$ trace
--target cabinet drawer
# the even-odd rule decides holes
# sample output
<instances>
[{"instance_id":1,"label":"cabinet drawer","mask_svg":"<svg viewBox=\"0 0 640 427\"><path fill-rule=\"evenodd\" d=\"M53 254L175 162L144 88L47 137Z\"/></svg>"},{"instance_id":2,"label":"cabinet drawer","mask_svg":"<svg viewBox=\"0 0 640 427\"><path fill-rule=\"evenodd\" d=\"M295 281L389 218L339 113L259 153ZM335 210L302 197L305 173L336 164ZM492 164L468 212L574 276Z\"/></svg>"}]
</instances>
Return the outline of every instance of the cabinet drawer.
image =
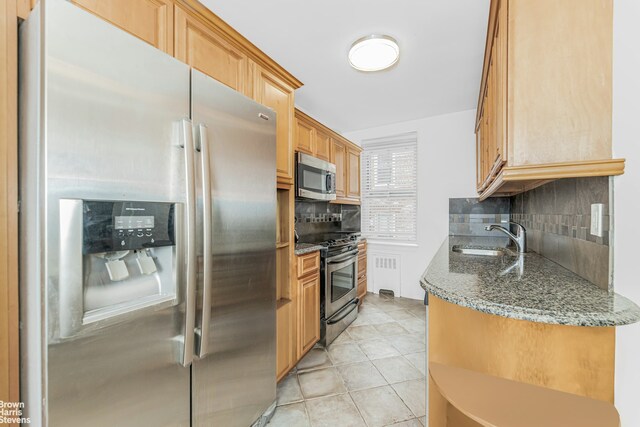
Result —
<instances>
[{"instance_id":1,"label":"cabinet drawer","mask_svg":"<svg viewBox=\"0 0 640 427\"><path fill-rule=\"evenodd\" d=\"M318 251L307 254L298 256L297 263L297 277L300 278L318 271L320 267L320 255Z\"/></svg>"}]
</instances>

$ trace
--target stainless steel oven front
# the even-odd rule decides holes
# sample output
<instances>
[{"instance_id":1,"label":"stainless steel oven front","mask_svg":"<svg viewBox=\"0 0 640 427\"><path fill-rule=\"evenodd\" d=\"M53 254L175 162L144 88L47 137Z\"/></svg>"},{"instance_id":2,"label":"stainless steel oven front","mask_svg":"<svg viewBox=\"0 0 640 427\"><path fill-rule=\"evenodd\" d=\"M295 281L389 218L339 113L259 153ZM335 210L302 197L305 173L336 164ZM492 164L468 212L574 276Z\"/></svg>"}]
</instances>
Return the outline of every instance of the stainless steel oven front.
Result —
<instances>
[{"instance_id":1,"label":"stainless steel oven front","mask_svg":"<svg viewBox=\"0 0 640 427\"><path fill-rule=\"evenodd\" d=\"M325 276L325 313L326 319L328 319L343 308L349 303L356 298L357 294L358 249L357 247L346 252L327 257L326 261Z\"/></svg>"}]
</instances>

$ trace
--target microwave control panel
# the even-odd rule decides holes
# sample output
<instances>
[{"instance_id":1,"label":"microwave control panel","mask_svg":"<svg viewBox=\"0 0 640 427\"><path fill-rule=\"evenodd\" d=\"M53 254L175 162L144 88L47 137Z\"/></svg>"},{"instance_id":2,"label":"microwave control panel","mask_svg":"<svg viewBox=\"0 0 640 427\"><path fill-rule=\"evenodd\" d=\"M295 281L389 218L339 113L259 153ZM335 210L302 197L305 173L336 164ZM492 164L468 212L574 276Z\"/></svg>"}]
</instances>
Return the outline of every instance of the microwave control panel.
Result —
<instances>
[{"instance_id":1,"label":"microwave control panel","mask_svg":"<svg viewBox=\"0 0 640 427\"><path fill-rule=\"evenodd\" d=\"M174 215L175 209L173 203L124 201L83 201L83 253L85 254L142 249L175 245Z\"/></svg>"}]
</instances>

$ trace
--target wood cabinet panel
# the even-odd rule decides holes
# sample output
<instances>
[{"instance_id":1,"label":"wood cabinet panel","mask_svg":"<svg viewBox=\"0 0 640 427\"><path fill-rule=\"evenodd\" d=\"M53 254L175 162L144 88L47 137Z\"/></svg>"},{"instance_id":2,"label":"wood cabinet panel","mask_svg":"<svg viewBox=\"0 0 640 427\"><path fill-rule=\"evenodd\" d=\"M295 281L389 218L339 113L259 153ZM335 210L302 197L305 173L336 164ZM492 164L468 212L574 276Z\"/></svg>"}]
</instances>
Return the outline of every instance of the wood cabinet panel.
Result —
<instances>
[{"instance_id":1,"label":"wood cabinet panel","mask_svg":"<svg viewBox=\"0 0 640 427\"><path fill-rule=\"evenodd\" d=\"M241 93L246 93L248 75L248 58L240 49L235 47L209 25L201 21L178 6L175 7L175 57Z\"/></svg>"},{"instance_id":2,"label":"wood cabinet panel","mask_svg":"<svg viewBox=\"0 0 640 427\"><path fill-rule=\"evenodd\" d=\"M570 0L559 2L552 0L492 0L476 126L477 140L477 185L481 200L491 195L507 196L528 190L550 180L571 177L618 175L624 173L624 159L612 159L611 141L612 65L612 0Z\"/></svg>"},{"instance_id":3,"label":"wood cabinet panel","mask_svg":"<svg viewBox=\"0 0 640 427\"><path fill-rule=\"evenodd\" d=\"M315 343L319 341L320 337L320 277L317 269L315 274L311 275L299 281L299 288L300 322L299 326L300 330L300 345L299 358L312 348Z\"/></svg>"},{"instance_id":4,"label":"wood cabinet panel","mask_svg":"<svg viewBox=\"0 0 640 427\"><path fill-rule=\"evenodd\" d=\"M499 377L613 403L614 393L615 327L584 327L548 324L512 319L480 312L450 303L430 295L428 313L428 361L461 368ZM429 381L429 426L442 426L442 399L432 381Z\"/></svg>"},{"instance_id":5,"label":"wood cabinet panel","mask_svg":"<svg viewBox=\"0 0 640 427\"><path fill-rule=\"evenodd\" d=\"M367 263L366 253L364 254L359 255L358 260L358 270L357 274L359 279L362 275L366 275L367 267L366 263Z\"/></svg>"},{"instance_id":6,"label":"wood cabinet panel","mask_svg":"<svg viewBox=\"0 0 640 427\"><path fill-rule=\"evenodd\" d=\"M510 129L514 147L513 166L611 158L612 120L612 47L613 43L612 14L613 1L603 0L564 0L560 2L552 0L509 1L509 49L512 56L527 52L511 59L510 66L512 103Z\"/></svg>"},{"instance_id":7,"label":"wood cabinet panel","mask_svg":"<svg viewBox=\"0 0 640 427\"><path fill-rule=\"evenodd\" d=\"M0 401L16 402L20 401L19 312L18 289L19 278L18 261L18 163L18 115L17 111L18 89L18 21L15 1L1 1L0 6L0 86L4 89L0 91L0 274Z\"/></svg>"},{"instance_id":8,"label":"wood cabinet panel","mask_svg":"<svg viewBox=\"0 0 640 427\"><path fill-rule=\"evenodd\" d=\"M360 151L352 148L348 148L348 170L347 177L348 175L347 188L347 197L359 200L361 192L360 185Z\"/></svg>"},{"instance_id":9,"label":"wood cabinet panel","mask_svg":"<svg viewBox=\"0 0 640 427\"><path fill-rule=\"evenodd\" d=\"M330 161L330 154L332 138L326 133L317 129L316 133L315 146L315 156L326 161Z\"/></svg>"},{"instance_id":10,"label":"wood cabinet panel","mask_svg":"<svg viewBox=\"0 0 640 427\"><path fill-rule=\"evenodd\" d=\"M287 303L279 306L277 309L276 321L277 325L276 337L277 341L277 347L276 351L277 355L276 372L278 381L286 375L294 366L294 345L295 336L293 327L295 322L294 309L294 305L291 301Z\"/></svg>"},{"instance_id":11,"label":"wood cabinet panel","mask_svg":"<svg viewBox=\"0 0 640 427\"><path fill-rule=\"evenodd\" d=\"M313 126L302 120L296 118L296 144L296 150L310 155L314 155L314 141L316 132Z\"/></svg>"},{"instance_id":12,"label":"wood cabinet panel","mask_svg":"<svg viewBox=\"0 0 640 427\"><path fill-rule=\"evenodd\" d=\"M130 33L156 47L168 53L173 55L174 6L172 0L69 0L73 3L114 25Z\"/></svg>"},{"instance_id":13,"label":"wood cabinet panel","mask_svg":"<svg viewBox=\"0 0 640 427\"><path fill-rule=\"evenodd\" d=\"M334 139L331 148L331 159L330 161L336 165L336 198L345 198L347 194L347 169L348 165L347 154L347 147L340 141Z\"/></svg>"},{"instance_id":14,"label":"wood cabinet panel","mask_svg":"<svg viewBox=\"0 0 640 427\"><path fill-rule=\"evenodd\" d=\"M277 141L276 158L277 173L278 181L288 184L293 184L293 139L294 89L283 81L271 73L254 64L254 99L264 105L273 109L277 114L276 137Z\"/></svg>"},{"instance_id":15,"label":"wood cabinet panel","mask_svg":"<svg viewBox=\"0 0 640 427\"><path fill-rule=\"evenodd\" d=\"M366 295L367 291L367 244L365 240L358 242L358 248L359 252L358 257L358 270L357 275L358 279L357 286L357 295L361 302Z\"/></svg>"},{"instance_id":16,"label":"wood cabinet panel","mask_svg":"<svg viewBox=\"0 0 640 427\"><path fill-rule=\"evenodd\" d=\"M367 290L367 278L366 274L358 279L357 292L357 296L360 300L359 304L364 300L362 299L366 296Z\"/></svg>"}]
</instances>

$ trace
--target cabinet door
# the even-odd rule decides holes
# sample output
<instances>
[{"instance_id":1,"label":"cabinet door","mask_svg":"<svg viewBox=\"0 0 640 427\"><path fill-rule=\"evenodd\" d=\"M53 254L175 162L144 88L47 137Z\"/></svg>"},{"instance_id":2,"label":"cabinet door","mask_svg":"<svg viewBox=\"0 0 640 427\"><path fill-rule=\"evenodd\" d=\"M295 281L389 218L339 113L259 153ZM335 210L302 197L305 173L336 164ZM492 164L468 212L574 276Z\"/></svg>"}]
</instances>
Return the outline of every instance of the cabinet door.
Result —
<instances>
[{"instance_id":1,"label":"cabinet door","mask_svg":"<svg viewBox=\"0 0 640 427\"><path fill-rule=\"evenodd\" d=\"M276 161L278 182L285 184L293 184L293 156L292 141L294 113L294 93L292 88L274 75L255 64L254 74L255 78L254 89L254 99L264 105L273 109L277 114L276 136L277 142L277 159Z\"/></svg>"},{"instance_id":2,"label":"cabinet door","mask_svg":"<svg viewBox=\"0 0 640 427\"><path fill-rule=\"evenodd\" d=\"M316 130L315 156L326 161L330 161L330 157L331 143L332 139L329 135L319 130Z\"/></svg>"},{"instance_id":3,"label":"cabinet door","mask_svg":"<svg viewBox=\"0 0 640 427\"><path fill-rule=\"evenodd\" d=\"M367 276L365 275L358 278L357 292L357 296L360 300L360 303L366 295L367 291Z\"/></svg>"},{"instance_id":4,"label":"cabinet door","mask_svg":"<svg viewBox=\"0 0 640 427\"><path fill-rule=\"evenodd\" d=\"M299 280L299 291L301 314L300 312L301 325L300 323L301 344L300 342L301 350L300 355L306 353L320 338L320 278L319 274L315 274L303 279Z\"/></svg>"},{"instance_id":5,"label":"cabinet door","mask_svg":"<svg viewBox=\"0 0 640 427\"><path fill-rule=\"evenodd\" d=\"M336 195L337 199L346 197L347 189L347 156L347 147L341 142L337 140L333 140L331 147L331 162L336 165Z\"/></svg>"},{"instance_id":6,"label":"cabinet door","mask_svg":"<svg viewBox=\"0 0 640 427\"><path fill-rule=\"evenodd\" d=\"M276 335L277 345L277 379L279 380L285 376L293 366L293 362L294 348L293 349L294 337L293 327L294 321L294 305L291 301L277 308L277 331Z\"/></svg>"},{"instance_id":7,"label":"cabinet door","mask_svg":"<svg viewBox=\"0 0 640 427\"><path fill-rule=\"evenodd\" d=\"M173 55L173 22L174 8L172 0L70 0L71 2L96 15L110 23L130 33L163 51Z\"/></svg>"},{"instance_id":8,"label":"cabinet door","mask_svg":"<svg viewBox=\"0 0 640 427\"><path fill-rule=\"evenodd\" d=\"M347 197L354 199L360 199L360 152L357 150L348 147L348 163L347 172L348 176L347 187Z\"/></svg>"},{"instance_id":9,"label":"cabinet door","mask_svg":"<svg viewBox=\"0 0 640 427\"><path fill-rule=\"evenodd\" d=\"M296 119L296 150L302 152L313 155L314 147L314 139L315 129L310 125L300 119Z\"/></svg>"},{"instance_id":10,"label":"cabinet door","mask_svg":"<svg viewBox=\"0 0 640 427\"><path fill-rule=\"evenodd\" d=\"M238 48L232 45L211 27L176 5L175 10L175 57L241 93L246 93L248 75L248 60L245 54Z\"/></svg>"}]
</instances>

